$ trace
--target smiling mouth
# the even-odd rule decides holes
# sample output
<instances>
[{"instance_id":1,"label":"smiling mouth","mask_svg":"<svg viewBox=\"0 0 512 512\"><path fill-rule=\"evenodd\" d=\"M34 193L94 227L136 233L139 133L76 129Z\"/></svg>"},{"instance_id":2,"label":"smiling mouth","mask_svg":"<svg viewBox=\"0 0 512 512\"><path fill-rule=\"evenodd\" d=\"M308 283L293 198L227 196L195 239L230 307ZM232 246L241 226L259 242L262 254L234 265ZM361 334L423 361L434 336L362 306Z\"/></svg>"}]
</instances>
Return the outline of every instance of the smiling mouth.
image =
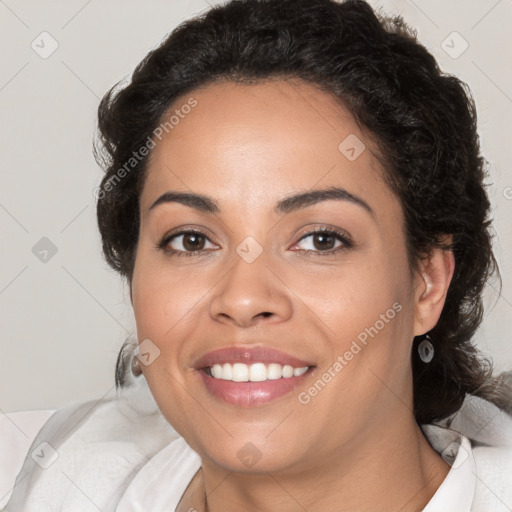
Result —
<instances>
[{"instance_id":1,"label":"smiling mouth","mask_svg":"<svg viewBox=\"0 0 512 512\"><path fill-rule=\"evenodd\" d=\"M203 384L211 397L224 403L244 408L262 406L278 399L292 396L295 389L303 386L314 370L316 366L294 367L290 365L255 363L249 365L242 363L225 363L201 368L198 373Z\"/></svg>"},{"instance_id":2,"label":"smiling mouth","mask_svg":"<svg viewBox=\"0 0 512 512\"><path fill-rule=\"evenodd\" d=\"M219 380L238 382L262 382L283 379L289 379L293 377L298 377L304 374L311 368L310 366L298 367L294 367L290 365L283 365L276 363L266 364L259 362L248 365L243 363L233 363L215 364L202 370L209 376Z\"/></svg>"},{"instance_id":3,"label":"smiling mouth","mask_svg":"<svg viewBox=\"0 0 512 512\"><path fill-rule=\"evenodd\" d=\"M260 345L234 345L209 352L192 363L209 396L215 400L240 407L251 407L263 405L292 394L293 390L300 386L308 379L316 367L311 360L299 358L268 346Z\"/></svg>"}]
</instances>

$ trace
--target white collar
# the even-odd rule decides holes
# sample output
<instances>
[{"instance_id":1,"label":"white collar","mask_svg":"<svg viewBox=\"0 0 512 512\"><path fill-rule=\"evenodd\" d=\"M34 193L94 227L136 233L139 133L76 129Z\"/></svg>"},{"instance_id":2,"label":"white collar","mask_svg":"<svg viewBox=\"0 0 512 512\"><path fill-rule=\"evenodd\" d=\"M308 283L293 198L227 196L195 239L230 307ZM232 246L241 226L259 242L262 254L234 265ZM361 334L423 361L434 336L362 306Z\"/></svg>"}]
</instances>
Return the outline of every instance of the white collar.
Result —
<instances>
[{"instance_id":1,"label":"white collar","mask_svg":"<svg viewBox=\"0 0 512 512\"><path fill-rule=\"evenodd\" d=\"M116 512L141 512L166 510L171 511L175 510L182 496L190 482L201 466L201 460L198 454L190 448L184 439L180 437L165 447L148 461L140 470L130 484L116 508Z\"/></svg>"},{"instance_id":2,"label":"white collar","mask_svg":"<svg viewBox=\"0 0 512 512\"><path fill-rule=\"evenodd\" d=\"M452 467L436 492L422 512L444 512L448 511L465 512L471 511L476 485L476 467L473 453L469 439L455 432L457 438L450 442L440 454L446 462ZM455 431L450 431L450 434Z\"/></svg>"}]
</instances>

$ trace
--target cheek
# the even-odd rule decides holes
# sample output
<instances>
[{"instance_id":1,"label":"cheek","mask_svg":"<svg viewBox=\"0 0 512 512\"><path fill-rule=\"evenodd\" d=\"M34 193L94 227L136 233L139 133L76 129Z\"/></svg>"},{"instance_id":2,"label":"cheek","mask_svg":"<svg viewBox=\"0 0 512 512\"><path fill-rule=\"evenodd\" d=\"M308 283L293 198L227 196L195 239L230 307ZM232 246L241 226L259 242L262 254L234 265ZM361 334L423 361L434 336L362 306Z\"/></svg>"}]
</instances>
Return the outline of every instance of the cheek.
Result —
<instances>
[{"instance_id":1,"label":"cheek","mask_svg":"<svg viewBox=\"0 0 512 512\"><path fill-rule=\"evenodd\" d=\"M155 345L158 356L151 364L143 368L144 374L153 393L162 410L165 410L171 394L174 398L169 403L177 403L180 391L185 385L185 379L189 369L191 352L194 348L194 343L189 343L198 336L195 331L205 313L208 296L205 292L212 285L207 280L207 273L190 270L186 271L177 271L157 256L142 253L137 256L132 285L132 300L139 343L148 339Z\"/></svg>"},{"instance_id":2,"label":"cheek","mask_svg":"<svg viewBox=\"0 0 512 512\"><path fill-rule=\"evenodd\" d=\"M318 302L317 310L322 312L322 318L330 328L331 349L333 360L342 355L347 364L344 373L355 378L357 383L356 387L369 385L367 378L373 370L377 375L395 376L402 381L409 368L409 348L412 338L414 318L414 308L411 299L411 284L408 275L404 270L408 268L406 259L398 255L390 255L389 259L381 256L375 259L372 264L362 267L354 267L344 275L330 281L330 286L336 289L325 296L316 295ZM322 300L324 308L320 309Z\"/></svg>"},{"instance_id":3,"label":"cheek","mask_svg":"<svg viewBox=\"0 0 512 512\"><path fill-rule=\"evenodd\" d=\"M393 305L398 301L403 308L408 300L410 284L403 270L403 261L391 258L388 263L383 257L373 258L356 255L345 260L342 265L327 268L323 271L316 271L314 275L292 270L282 278L293 287L294 292L313 313L330 328L330 337L339 340L355 337L362 331L378 322L378 327L382 328L380 317L384 315L387 326L395 318L397 305L393 310Z\"/></svg>"},{"instance_id":4,"label":"cheek","mask_svg":"<svg viewBox=\"0 0 512 512\"><path fill-rule=\"evenodd\" d=\"M200 296L198 289L200 285L196 280L187 274L172 272L158 261L142 253L137 255L132 287L132 300L139 340L147 337L159 340L169 336L176 323L192 309Z\"/></svg>"},{"instance_id":5,"label":"cheek","mask_svg":"<svg viewBox=\"0 0 512 512\"><path fill-rule=\"evenodd\" d=\"M187 279L177 279L174 272L171 276L164 267L156 265L154 260L138 255L132 283L132 300L139 343L149 338L156 348L157 357L150 364L142 366L145 379L160 409L171 425L181 433L187 423L184 413L190 405L183 393L186 384L184 380L185 369L183 364L186 345L183 341L188 338L182 333L187 319L187 315L197 298L194 288L187 286Z\"/></svg>"}]
</instances>

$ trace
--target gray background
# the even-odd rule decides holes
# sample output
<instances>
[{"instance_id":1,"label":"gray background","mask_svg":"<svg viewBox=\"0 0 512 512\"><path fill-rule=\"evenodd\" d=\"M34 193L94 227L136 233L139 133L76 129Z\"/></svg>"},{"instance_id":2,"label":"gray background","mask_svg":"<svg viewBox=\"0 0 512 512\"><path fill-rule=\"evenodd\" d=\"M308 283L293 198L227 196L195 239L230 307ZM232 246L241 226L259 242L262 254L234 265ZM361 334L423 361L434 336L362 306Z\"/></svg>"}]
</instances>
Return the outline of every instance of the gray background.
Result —
<instances>
[{"instance_id":1,"label":"gray background","mask_svg":"<svg viewBox=\"0 0 512 512\"><path fill-rule=\"evenodd\" d=\"M0 107L1 111L0 266L0 412L56 408L74 402L114 394L114 365L118 350L134 323L127 288L102 259L96 223L94 190L102 176L91 153L97 105L102 94L119 79L127 77L141 58L180 22L210 7L206 0L177 1L77 0L56 1L0 0ZM512 6L511 0L451 1L372 1L389 12L401 13L409 24L417 29L420 41L434 54L444 71L457 75L470 85L477 103L483 150L492 167L492 184L489 191L493 205L497 237L495 247L503 278L502 297L498 297L495 284L487 288L485 322L478 334L478 346L495 360L497 371L512 369L512 350L510 340L512 321L512 178L509 155L512 112L511 34ZM51 49L54 39L59 47L49 57L43 54ZM470 47L459 55L466 41Z\"/></svg>"}]
</instances>

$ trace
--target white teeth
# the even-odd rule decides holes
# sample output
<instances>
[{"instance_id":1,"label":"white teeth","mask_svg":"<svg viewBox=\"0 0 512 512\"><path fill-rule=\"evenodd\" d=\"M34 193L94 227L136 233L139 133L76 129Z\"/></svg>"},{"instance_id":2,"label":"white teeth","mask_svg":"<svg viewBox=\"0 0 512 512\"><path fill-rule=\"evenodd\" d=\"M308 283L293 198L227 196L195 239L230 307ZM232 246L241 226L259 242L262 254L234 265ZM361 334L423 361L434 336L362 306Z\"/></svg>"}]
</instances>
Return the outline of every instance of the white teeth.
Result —
<instances>
[{"instance_id":1,"label":"white teeth","mask_svg":"<svg viewBox=\"0 0 512 512\"><path fill-rule=\"evenodd\" d=\"M223 374L223 369L221 365L217 364L215 364L211 369L211 371L212 375L216 378L222 378Z\"/></svg>"},{"instance_id":2,"label":"white teeth","mask_svg":"<svg viewBox=\"0 0 512 512\"><path fill-rule=\"evenodd\" d=\"M283 366L282 374L283 378L288 378L292 377L294 372L294 368L293 367L289 365L284 365L286 366Z\"/></svg>"},{"instance_id":3,"label":"white teeth","mask_svg":"<svg viewBox=\"0 0 512 512\"><path fill-rule=\"evenodd\" d=\"M272 363L267 365L263 363L256 363L249 365L242 363L224 363L223 365L219 364L215 364L209 369L213 378L237 382L262 382L268 380L276 380L282 378L290 378L294 376L302 376L310 367L295 368L290 365L281 365L276 363Z\"/></svg>"},{"instance_id":4,"label":"white teeth","mask_svg":"<svg viewBox=\"0 0 512 512\"><path fill-rule=\"evenodd\" d=\"M221 378L224 380L233 380L232 369L232 368L231 364L227 363L225 363L222 368L222 375L216 378Z\"/></svg>"},{"instance_id":5,"label":"white teeth","mask_svg":"<svg viewBox=\"0 0 512 512\"><path fill-rule=\"evenodd\" d=\"M245 382L249 381L249 368L246 364L240 363L236 363L232 365L232 380L236 382Z\"/></svg>"},{"instance_id":6,"label":"white teeth","mask_svg":"<svg viewBox=\"0 0 512 512\"><path fill-rule=\"evenodd\" d=\"M267 369L264 363L258 363L252 364L249 368L249 380L252 382L259 382L267 380Z\"/></svg>"},{"instance_id":7,"label":"white teeth","mask_svg":"<svg viewBox=\"0 0 512 512\"><path fill-rule=\"evenodd\" d=\"M268 365L267 370L267 379L271 380L275 380L281 378L282 376L282 367L280 364L272 363Z\"/></svg>"}]
</instances>

